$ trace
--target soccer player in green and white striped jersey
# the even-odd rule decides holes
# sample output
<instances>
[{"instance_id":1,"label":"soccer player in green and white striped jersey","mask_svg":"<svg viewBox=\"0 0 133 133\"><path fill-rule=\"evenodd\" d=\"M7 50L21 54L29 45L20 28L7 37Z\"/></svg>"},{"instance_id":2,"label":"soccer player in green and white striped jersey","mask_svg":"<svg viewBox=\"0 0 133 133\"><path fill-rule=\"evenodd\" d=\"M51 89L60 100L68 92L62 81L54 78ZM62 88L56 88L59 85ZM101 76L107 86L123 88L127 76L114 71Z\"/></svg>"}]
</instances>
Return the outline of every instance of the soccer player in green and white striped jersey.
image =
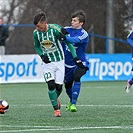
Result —
<instances>
[{"instance_id":1,"label":"soccer player in green and white striped jersey","mask_svg":"<svg viewBox=\"0 0 133 133\"><path fill-rule=\"evenodd\" d=\"M42 66L44 78L48 86L48 92L51 103L54 109L54 116L59 117L60 115L60 103L58 99L58 98L62 91L62 87L64 79L64 54L62 46L57 36L61 34L61 28L59 25L55 24L48 24L47 21L46 14L43 12L39 12L41 13L36 14L34 18L34 24L36 27L36 28L33 33L34 41L34 47L37 53L41 58L43 62L42 61ZM80 67L82 68L83 66L82 62L77 57L76 52L72 44L70 43L65 42L72 54L76 64Z\"/></svg>"}]
</instances>

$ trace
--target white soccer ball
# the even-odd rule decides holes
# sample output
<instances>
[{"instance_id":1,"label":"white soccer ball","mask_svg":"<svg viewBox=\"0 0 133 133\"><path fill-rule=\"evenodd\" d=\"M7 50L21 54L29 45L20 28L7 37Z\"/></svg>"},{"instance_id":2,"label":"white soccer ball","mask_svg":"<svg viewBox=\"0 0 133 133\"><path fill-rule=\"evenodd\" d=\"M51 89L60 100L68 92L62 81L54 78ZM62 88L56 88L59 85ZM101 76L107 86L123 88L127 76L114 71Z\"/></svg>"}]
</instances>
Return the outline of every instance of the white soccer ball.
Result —
<instances>
[{"instance_id":1,"label":"white soccer ball","mask_svg":"<svg viewBox=\"0 0 133 133\"><path fill-rule=\"evenodd\" d=\"M0 100L0 114L4 114L9 108L9 106L8 102L4 100Z\"/></svg>"}]
</instances>

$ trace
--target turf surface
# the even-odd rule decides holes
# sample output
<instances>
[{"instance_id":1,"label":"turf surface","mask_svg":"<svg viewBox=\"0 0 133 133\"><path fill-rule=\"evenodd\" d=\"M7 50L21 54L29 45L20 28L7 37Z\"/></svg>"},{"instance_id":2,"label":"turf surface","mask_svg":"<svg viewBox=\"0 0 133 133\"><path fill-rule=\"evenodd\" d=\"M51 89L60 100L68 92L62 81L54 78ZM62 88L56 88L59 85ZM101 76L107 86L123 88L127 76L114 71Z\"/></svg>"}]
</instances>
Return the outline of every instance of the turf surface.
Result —
<instances>
[{"instance_id":1,"label":"turf surface","mask_svg":"<svg viewBox=\"0 0 133 133\"><path fill-rule=\"evenodd\" d=\"M0 133L59 133L127 133L133 133L133 90L127 95L124 89L126 82L122 81L120 82L86 82L82 83L80 96L77 103L77 107L78 111L74 112L64 111L68 101L68 98L65 92L65 90L63 87L63 91L60 97L61 105L61 117L57 118L53 116L53 109L50 103L47 92L47 87L45 83L39 83L17 84L0 84L0 99L4 99L8 101L10 107L7 113L3 115L0 115Z\"/></svg>"}]
</instances>

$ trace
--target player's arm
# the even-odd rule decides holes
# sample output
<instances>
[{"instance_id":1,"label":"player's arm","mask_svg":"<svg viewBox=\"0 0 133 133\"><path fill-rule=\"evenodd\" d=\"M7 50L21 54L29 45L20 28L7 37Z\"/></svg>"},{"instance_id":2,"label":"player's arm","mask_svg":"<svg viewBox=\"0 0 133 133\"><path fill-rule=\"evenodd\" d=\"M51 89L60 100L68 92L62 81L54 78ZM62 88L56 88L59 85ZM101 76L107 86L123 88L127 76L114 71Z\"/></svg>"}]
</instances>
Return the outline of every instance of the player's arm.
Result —
<instances>
[{"instance_id":1,"label":"player's arm","mask_svg":"<svg viewBox=\"0 0 133 133\"><path fill-rule=\"evenodd\" d=\"M40 57L43 53L42 50L40 46L40 43L38 39L36 34L34 32L33 34L34 42L34 46L35 50Z\"/></svg>"},{"instance_id":2,"label":"player's arm","mask_svg":"<svg viewBox=\"0 0 133 133\"><path fill-rule=\"evenodd\" d=\"M70 43L66 41L64 41L65 43L68 47L74 59L76 65L81 68L84 68L84 65L83 65L81 60L77 57L76 51L71 43Z\"/></svg>"},{"instance_id":3,"label":"player's arm","mask_svg":"<svg viewBox=\"0 0 133 133\"><path fill-rule=\"evenodd\" d=\"M61 33L58 35L58 39L64 41L66 40L67 42L72 43L80 43L81 41L79 38L79 36L72 37L68 36L69 33L68 32L65 28L61 28Z\"/></svg>"},{"instance_id":4,"label":"player's arm","mask_svg":"<svg viewBox=\"0 0 133 133\"><path fill-rule=\"evenodd\" d=\"M129 44L133 47L133 31L127 36L127 40Z\"/></svg>"},{"instance_id":5,"label":"player's arm","mask_svg":"<svg viewBox=\"0 0 133 133\"><path fill-rule=\"evenodd\" d=\"M71 43L81 43L85 41L86 41L86 38L88 41L88 37L89 37L87 32L85 30L84 32L83 30L82 35L76 36L74 37L66 36L66 41L70 42Z\"/></svg>"},{"instance_id":6,"label":"player's arm","mask_svg":"<svg viewBox=\"0 0 133 133\"><path fill-rule=\"evenodd\" d=\"M133 40L129 38L127 40L129 44L133 47Z\"/></svg>"},{"instance_id":7,"label":"player's arm","mask_svg":"<svg viewBox=\"0 0 133 133\"><path fill-rule=\"evenodd\" d=\"M78 36L73 37L67 36L66 37L66 41L67 41L71 43L80 43L81 41Z\"/></svg>"},{"instance_id":8,"label":"player's arm","mask_svg":"<svg viewBox=\"0 0 133 133\"><path fill-rule=\"evenodd\" d=\"M70 43L79 43L83 42L87 37L88 39L88 33L85 31L83 31L83 34L78 36L72 37L69 36L68 34L69 34L67 30L64 28L61 29L62 34L59 35L58 38L63 41L64 40L65 40Z\"/></svg>"},{"instance_id":9,"label":"player's arm","mask_svg":"<svg viewBox=\"0 0 133 133\"><path fill-rule=\"evenodd\" d=\"M72 54L73 58L77 57L77 56L76 52L72 44L65 40L62 40L58 37L61 35L63 35L62 28L62 27L56 24L52 26L55 26L53 27L55 30L56 38L60 40L60 41L64 41L65 43L68 47L68 48Z\"/></svg>"},{"instance_id":10,"label":"player's arm","mask_svg":"<svg viewBox=\"0 0 133 133\"><path fill-rule=\"evenodd\" d=\"M40 42L39 42L37 37L36 34L33 34L34 38L34 47L37 53L41 58L44 63L50 63L51 62L48 57L47 55L43 54L43 52L40 46Z\"/></svg>"},{"instance_id":11,"label":"player's arm","mask_svg":"<svg viewBox=\"0 0 133 133\"><path fill-rule=\"evenodd\" d=\"M64 40L65 44L69 47L68 48L72 54L73 58L77 57L76 51L71 43L69 43L65 41Z\"/></svg>"},{"instance_id":12,"label":"player's arm","mask_svg":"<svg viewBox=\"0 0 133 133\"><path fill-rule=\"evenodd\" d=\"M70 43L64 40L65 44L69 47L68 48L72 54L73 57L76 65L81 68L84 68L84 65L83 65L81 60L79 59L78 58L76 53L76 49L75 51L74 46ZM60 40L58 37L59 36L62 34L63 36L62 30L61 32L61 27L58 25L57 25L59 29L56 28L56 31L59 31L54 33L56 33L56 38Z\"/></svg>"}]
</instances>

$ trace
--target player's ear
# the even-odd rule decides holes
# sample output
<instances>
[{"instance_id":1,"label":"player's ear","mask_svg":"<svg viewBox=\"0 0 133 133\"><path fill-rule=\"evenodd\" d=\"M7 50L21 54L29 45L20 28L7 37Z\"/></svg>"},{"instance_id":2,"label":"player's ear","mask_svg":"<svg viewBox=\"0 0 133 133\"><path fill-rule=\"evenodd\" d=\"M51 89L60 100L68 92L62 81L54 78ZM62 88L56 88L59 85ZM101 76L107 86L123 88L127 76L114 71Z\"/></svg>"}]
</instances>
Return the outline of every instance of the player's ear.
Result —
<instances>
[{"instance_id":1,"label":"player's ear","mask_svg":"<svg viewBox=\"0 0 133 133\"><path fill-rule=\"evenodd\" d=\"M84 23L85 22L80 22L81 27Z\"/></svg>"},{"instance_id":2,"label":"player's ear","mask_svg":"<svg viewBox=\"0 0 133 133\"><path fill-rule=\"evenodd\" d=\"M47 21L43 21L43 24L47 24Z\"/></svg>"}]
</instances>

